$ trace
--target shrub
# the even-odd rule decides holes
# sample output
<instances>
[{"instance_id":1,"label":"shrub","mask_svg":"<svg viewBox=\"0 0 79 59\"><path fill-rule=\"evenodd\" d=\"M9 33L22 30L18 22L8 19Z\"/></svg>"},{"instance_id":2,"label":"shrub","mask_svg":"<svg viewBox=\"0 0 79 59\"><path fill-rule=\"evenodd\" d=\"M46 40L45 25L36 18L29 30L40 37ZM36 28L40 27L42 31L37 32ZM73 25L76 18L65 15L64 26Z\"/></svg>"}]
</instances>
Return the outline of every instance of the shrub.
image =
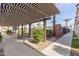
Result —
<instances>
[{"instance_id":1,"label":"shrub","mask_svg":"<svg viewBox=\"0 0 79 59\"><path fill-rule=\"evenodd\" d=\"M11 35L12 33L12 31L11 30L7 30L6 34Z\"/></svg>"},{"instance_id":2,"label":"shrub","mask_svg":"<svg viewBox=\"0 0 79 59\"><path fill-rule=\"evenodd\" d=\"M44 34L44 30L42 29L34 29L32 33L33 35L34 41L37 43L41 42L42 40L43 42Z\"/></svg>"},{"instance_id":3,"label":"shrub","mask_svg":"<svg viewBox=\"0 0 79 59\"><path fill-rule=\"evenodd\" d=\"M47 29L46 31L46 35L47 37L51 37L53 34L52 30L51 29Z\"/></svg>"},{"instance_id":4,"label":"shrub","mask_svg":"<svg viewBox=\"0 0 79 59\"><path fill-rule=\"evenodd\" d=\"M3 37L2 36L0 32L0 44L1 42Z\"/></svg>"}]
</instances>

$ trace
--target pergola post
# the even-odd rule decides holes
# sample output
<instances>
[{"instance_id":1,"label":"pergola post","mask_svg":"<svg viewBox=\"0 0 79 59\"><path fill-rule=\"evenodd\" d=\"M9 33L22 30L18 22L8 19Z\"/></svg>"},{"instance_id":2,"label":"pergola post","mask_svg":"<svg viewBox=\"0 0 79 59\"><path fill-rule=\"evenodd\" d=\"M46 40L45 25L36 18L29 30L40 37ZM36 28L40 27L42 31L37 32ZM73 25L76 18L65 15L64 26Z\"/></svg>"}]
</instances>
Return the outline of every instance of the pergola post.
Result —
<instances>
[{"instance_id":1,"label":"pergola post","mask_svg":"<svg viewBox=\"0 0 79 59\"><path fill-rule=\"evenodd\" d=\"M44 43L46 40L46 20L44 20L43 22L44 26L43 24L44 28Z\"/></svg>"},{"instance_id":2,"label":"pergola post","mask_svg":"<svg viewBox=\"0 0 79 59\"><path fill-rule=\"evenodd\" d=\"M54 14L52 17L51 15L51 19L53 19L53 36L55 36L55 25L56 21L55 16Z\"/></svg>"},{"instance_id":3,"label":"pergola post","mask_svg":"<svg viewBox=\"0 0 79 59\"><path fill-rule=\"evenodd\" d=\"M8 29L9 31L9 26L7 27Z\"/></svg>"},{"instance_id":4,"label":"pergola post","mask_svg":"<svg viewBox=\"0 0 79 59\"><path fill-rule=\"evenodd\" d=\"M13 26L13 33L16 33L15 26Z\"/></svg>"},{"instance_id":5,"label":"pergola post","mask_svg":"<svg viewBox=\"0 0 79 59\"><path fill-rule=\"evenodd\" d=\"M31 38L31 23L29 23L29 38Z\"/></svg>"},{"instance_id":6,"label":"pergola post","mask_svg":"<svg viewBox=\"0 0 79 59\"><path fill-rule=\"evenodd\" d=\"M20 36L19 29L19 24L18 27L18 38Z\"/></svg>"},{"instance_id":7,"label":"pergola post","mask_svg":"<svg viewBox=\"0 0 79 59\"><path fill-rule=\"evenodd\" d=\"M21 31L21 37L23 37L23 26L22 24Z\"/></svg>"},{"instance_id":8,"label":"pergola post","mask_svg":"<svg viewBox=\"0 0 79 59\"><path fill-rule=\"evenodd\" d=\"M15 31L14 29L16 35L17 26L15 26Z\"/></svg>"},{"instance_id":9,"label":"pergola post","mask_svg":"<svg viewBox=\"0 0 79 59\"><path fill-rule=\"evenodd\" d=\"M13 28L13 33L15 33L14 26Z\"/></svg>"}]
</instances>

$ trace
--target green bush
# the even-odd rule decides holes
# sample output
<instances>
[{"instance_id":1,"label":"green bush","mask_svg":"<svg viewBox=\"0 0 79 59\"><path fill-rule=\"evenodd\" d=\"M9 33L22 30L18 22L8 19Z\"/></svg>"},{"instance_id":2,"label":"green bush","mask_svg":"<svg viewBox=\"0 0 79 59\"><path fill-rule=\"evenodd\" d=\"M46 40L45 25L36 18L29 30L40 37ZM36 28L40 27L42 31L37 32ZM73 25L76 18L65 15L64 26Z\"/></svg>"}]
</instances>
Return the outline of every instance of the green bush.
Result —
<instances>
[{"instance_id":1,"label":"green bush","mask_svg":"<svg viewBox=\"0 0 79 59\"><path fill-rule=\"evenodd\" d=\"M1 42L3 37L2 36L0 32L0 44Z\"/></svg>"},{"instance_id":2,"label":"green bush","mask_svg":"<svg viewBox=\"0 0 79 59\"><path fill-rule=\"evenodd\" d=\"M11 30L7 30L6 34L11 35L12 33L12 31Z\"/></svg>"},{"instance_id":3,"label":"green bush","mask_svg":"<svg viewBox=\"0 0 79 59\"><path fill-rule=\"evenodd\" d=\"M34 41L37 43L41 42L42 40L43 42L44 36L44 30L42 29L34 29L32 33L33 35Z\"/></svg>"},{"instance_id":4,"label":"green bush","mask_svg":"<svg viewBox=\"0 0 79 59\"><path fill-rule=\"evenodd\" d=\"M51 29L47 29L46 31L46 35L47 37L51 37L53 33Z\"/></svg>"}]
</instances>

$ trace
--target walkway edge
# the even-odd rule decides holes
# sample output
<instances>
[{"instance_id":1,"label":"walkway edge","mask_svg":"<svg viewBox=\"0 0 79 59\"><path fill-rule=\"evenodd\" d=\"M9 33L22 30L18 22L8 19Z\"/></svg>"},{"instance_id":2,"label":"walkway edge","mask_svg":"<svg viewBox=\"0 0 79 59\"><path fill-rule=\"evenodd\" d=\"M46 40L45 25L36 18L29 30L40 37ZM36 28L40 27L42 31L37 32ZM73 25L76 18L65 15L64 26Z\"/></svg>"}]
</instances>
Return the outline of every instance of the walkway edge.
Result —
<instances>
[{"instance_id":1,"label":"walkway edge","mask_svg":"<svg viewBox=\"0 0 79 59\"><path fill-rule=\"evenodd\" d=\"M26 44L33 49L40 53L44 56L47 56L41 52L43 51L40 51L35 48L28 43L27 44L28 40L27 42L25 41L22 43Z\"/></svg>"},{"instance_id":2,"label":"walkway edge","mask_svg":"<svg viewBox=\"0 0 79 59\"><path fill-rule=\"evenodd\" d=\"M78 52L79 52L79 49L75 48L71 48L71 50Z\"/></svg>"}]
</instances>

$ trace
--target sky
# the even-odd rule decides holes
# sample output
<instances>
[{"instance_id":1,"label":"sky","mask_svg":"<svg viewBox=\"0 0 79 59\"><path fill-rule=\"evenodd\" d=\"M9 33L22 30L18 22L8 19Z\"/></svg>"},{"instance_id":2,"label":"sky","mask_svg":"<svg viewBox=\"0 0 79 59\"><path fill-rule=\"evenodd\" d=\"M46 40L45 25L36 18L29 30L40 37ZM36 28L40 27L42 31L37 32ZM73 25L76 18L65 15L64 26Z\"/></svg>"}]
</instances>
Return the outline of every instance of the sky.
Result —
<instances>
[{"instance_id":1,"label":"sky","mask_svg":"<svg viewBox=\"0 0 79 59\"><path fill-rule=\"evenodd\" d=\"M76 4L78 3L57 3L55 4L58 9L60 12L60 14L56 15L56 24L62 24L60 25L65 26L65 22L62 20L66 18L71 18L71 19L68 23L68 25L70 25L74 26L74 22L76 15ZM51 19L49 22L48 20L48 25L51 26L52 24Z\"/></svg>"}]
</instances>

